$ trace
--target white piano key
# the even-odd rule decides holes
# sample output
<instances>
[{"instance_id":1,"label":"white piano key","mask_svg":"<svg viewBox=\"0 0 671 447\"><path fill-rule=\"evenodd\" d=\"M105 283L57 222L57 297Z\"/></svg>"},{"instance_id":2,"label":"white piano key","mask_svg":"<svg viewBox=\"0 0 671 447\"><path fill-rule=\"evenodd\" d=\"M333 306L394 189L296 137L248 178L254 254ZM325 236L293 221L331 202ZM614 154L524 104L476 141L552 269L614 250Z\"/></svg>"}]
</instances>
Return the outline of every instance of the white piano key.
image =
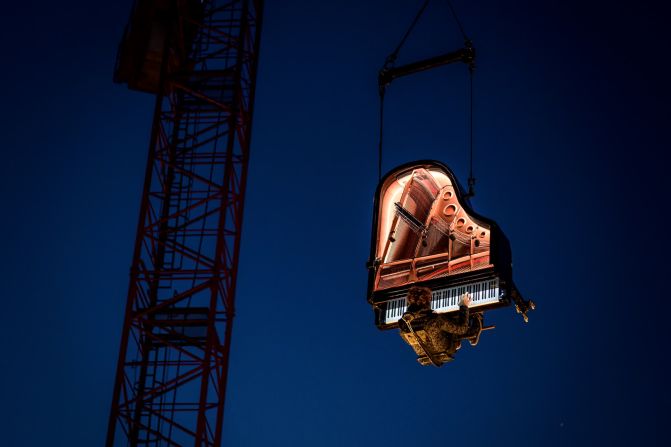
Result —
<instances>
[{"instance_id":1,"label":"white piano key","mask_svg":"<svg viewBox=\"0 0 671 447\"><path fill-rule=\"evenodd\" d=\"M439 289L432 292L432 297L431 308L438 313L451 312L458 310L463 294L467 293L471 293L471 303L470 308L480 307L485 305L499 302L502 297L502 294L499 288L499 280L496 278L491 280L481 281L469 284ZM388 300L384 314L384 323L389 324L393 323L399 320L407 308L406 297Z\"/></svg>"}]
</instances>

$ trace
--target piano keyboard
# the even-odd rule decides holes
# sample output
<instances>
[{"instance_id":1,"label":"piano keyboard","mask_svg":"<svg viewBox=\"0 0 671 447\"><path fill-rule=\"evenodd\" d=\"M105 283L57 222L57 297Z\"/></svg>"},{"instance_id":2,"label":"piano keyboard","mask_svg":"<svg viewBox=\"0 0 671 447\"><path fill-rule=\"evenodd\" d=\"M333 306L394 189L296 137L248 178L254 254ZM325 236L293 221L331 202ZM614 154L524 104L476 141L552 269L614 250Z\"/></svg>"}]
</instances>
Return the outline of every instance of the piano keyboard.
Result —
<instances>
[{"instance_id":1,"label":"piano keyboard","mask_svg":"<svg viewBox=\"0 0 671 447\"><path fill-rule=\"evenodd\" d=\"M499 288L499 278L493 278L488 280L439 289L432 292L431 308L435 311L439 313L449 312L458 310L461 297L466 293L470 293L471 301L469 308L472 308L493 303L498 303L501 298ZM405 311L407 306L406 298L402 297L388 301L384 317L384 324L389 324L398 321Z\"/></svg>"}]
</instances>

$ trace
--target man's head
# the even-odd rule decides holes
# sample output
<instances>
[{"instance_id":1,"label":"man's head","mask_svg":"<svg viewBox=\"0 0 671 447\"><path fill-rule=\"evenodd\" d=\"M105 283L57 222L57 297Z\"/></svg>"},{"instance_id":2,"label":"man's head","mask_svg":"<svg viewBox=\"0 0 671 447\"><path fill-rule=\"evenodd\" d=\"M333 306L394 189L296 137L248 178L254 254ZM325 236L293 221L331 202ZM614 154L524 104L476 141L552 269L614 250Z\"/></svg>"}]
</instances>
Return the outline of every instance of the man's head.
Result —
<instances>
[{"instance_id":1,"label":"man's head","mask_svg":"<svg viewBox=\"0 0 671 447\"><path fill-rule=\"evenodd\" d=\"M408 307L413 306L430 309L432 294L431 289L424 287L420 287L414 286L409 289L407 297Z\"/></svg>"}]
</instances>

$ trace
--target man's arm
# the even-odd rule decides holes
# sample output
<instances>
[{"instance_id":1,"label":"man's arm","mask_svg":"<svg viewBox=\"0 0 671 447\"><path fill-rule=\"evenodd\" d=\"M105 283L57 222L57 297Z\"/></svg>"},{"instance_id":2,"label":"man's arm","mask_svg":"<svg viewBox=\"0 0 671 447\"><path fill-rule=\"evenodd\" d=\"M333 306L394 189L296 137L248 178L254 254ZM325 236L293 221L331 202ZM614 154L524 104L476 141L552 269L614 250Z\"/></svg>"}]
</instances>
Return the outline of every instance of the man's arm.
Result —
<instances>
[{"instance_id":1,"label":"man's arm","mask_svg":"<svg viewBox=\"0 0 671 447\"><path fill-rule=\"evenodd\" d=\"M460 305L459 320L460 325L466 325L468 328L469 316L469 308L471 301L470 295L467 293L462 297L462 301Z\"/></svg>"},{"instance_id":2,"label":"man's arm","mask_svg":"<svg viewBox=\"0 0 671 447\"><path fill-rule=\"evenodd\" d=\"M443 331L457 335L465 335L469 329L469 313L470 297L467 293L463 298L460 307L459 313L456 319L446 316L440 316L440 323L439 328Z\"/></svg>"}]
</instances>

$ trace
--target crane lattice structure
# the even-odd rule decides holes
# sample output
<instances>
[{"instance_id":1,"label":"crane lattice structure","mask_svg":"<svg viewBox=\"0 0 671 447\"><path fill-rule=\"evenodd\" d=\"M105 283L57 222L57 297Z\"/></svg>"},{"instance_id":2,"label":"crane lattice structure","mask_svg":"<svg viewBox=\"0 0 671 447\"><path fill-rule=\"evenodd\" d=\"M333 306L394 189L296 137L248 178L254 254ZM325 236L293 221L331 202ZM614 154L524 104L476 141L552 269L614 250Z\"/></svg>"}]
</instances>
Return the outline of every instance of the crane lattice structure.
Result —
<instances>
[{"instance_id":1,"label":"crane lattice structure","mask_svg":"<svg viewBox=\"0 0 671 447\"><path fill-rule=\"evenodd\" d=\"M248 161L263 0L136 0L121 46L114 79L132 88L157 95L143 192L106 443L107 446L220 446L221 439L237 272Z\"/></svg>"}]
</instances>

